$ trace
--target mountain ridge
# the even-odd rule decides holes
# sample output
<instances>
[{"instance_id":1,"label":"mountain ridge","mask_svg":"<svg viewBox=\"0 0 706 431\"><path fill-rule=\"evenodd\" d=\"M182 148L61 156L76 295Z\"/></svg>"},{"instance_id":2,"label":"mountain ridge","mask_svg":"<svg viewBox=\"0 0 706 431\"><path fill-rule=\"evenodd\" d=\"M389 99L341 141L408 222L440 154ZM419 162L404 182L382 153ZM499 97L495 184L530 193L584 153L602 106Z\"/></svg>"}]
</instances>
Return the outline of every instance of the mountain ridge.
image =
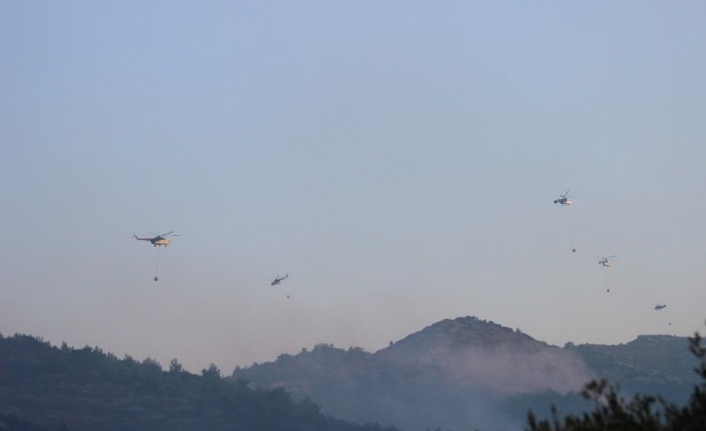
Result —
<instances>
[{"instance_id":1,"label":"mountain ridge","mask_svg":"<svg viewBox=\"0 0 706 431\"><path fill-rule=\"evenodd\" d=\"M528 409L546 400L562 405L569 411L589 407L576 394L588 380L604 377L622 385L627 392L660 393L677 401L687 397L696 376L688 375L693 359L687 349L687 337L645 335L623 345L567 344L563 347L555 346L503 325L471 316L441 320L371 353L357 347L339 349L330 344L318 344L311 350L304 349L297 355L281 355L275 361L234 370L232 378L244 378L256 387L283 388L297 397L309 397L320 404L323 412L349 420L358 420L363 417L404 428L421 425L457 429L473 426L486 430L519 428ZM479 422L467 412L469 405L475 405L487 419Z\"/></svg>"}]
</instances>

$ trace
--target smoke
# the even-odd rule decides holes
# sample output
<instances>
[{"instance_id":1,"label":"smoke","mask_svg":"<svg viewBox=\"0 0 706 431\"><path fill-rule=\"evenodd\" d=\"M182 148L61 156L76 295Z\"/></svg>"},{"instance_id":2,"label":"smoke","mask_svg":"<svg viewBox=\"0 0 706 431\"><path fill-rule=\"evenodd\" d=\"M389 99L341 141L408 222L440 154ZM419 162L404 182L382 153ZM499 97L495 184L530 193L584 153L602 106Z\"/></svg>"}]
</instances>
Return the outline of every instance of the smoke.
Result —
<instances>
[{"instance_id":1,"label":"smoke","mask_svg":"<svg viewBox=\"0 0 706 431\"><path fill-rule=\"evenodd\" d=\"M514 395L553 392L561 394L579 390L591 377L589 370L583 361L574 354L552 346L540 346L525 350L513 344L502 344L491 347L475 347L465 346L459 351L458 346L445 348L437 346L421 359L415 358L414 362L421 373L435 376L427 379L416 378L392 398L406 400L388 411L386 419L404 429L433 429L437 426L447 429L522 430L525 424L522 417L511 417L503 407L503 401ZM409 403L408 393L413 391L426 394L425 399L416 404ZM520 409L521 415L526 414L526 410Z\"/></svg>"},{"instance_id":2,"label":"smoke","mask_svg":"<svg viewBox=\"0 0 706 431\"><path fill-rule=\"evenodd\" d=\"M273 364L266 364L241 371L245 378L269 387L280 386L299 396L309 396L322 406L322 411L334 417L360 422L377 422L412 431L439 428L452 430L481 429L485 431L522 430L529 403L535 395L554 394L561 399L565 393L579 390L591 377L588 367L575 353L537 341L521 332L472 318L443 321L372 354L356 348L347 351L323 344L295 356L283 355Z\"/></svg>"},{"instance_id":3,"label":"smoke","mask_svg":"<svg viewBox=\"0 0 706 431\"><path fill-rule=\"evenodd\" d=\"M583 361L571 353L563 351L557 348L549 347L533 352L518 352L510 346L504 345L488 349L470 349L464 352L450 355L446 360L446 366L451 374L463 386L486 390L498 395L512 395L524 393L551 391L563 394L580 389L591 377L588 368Z\"/></svg>"}]
</instances>

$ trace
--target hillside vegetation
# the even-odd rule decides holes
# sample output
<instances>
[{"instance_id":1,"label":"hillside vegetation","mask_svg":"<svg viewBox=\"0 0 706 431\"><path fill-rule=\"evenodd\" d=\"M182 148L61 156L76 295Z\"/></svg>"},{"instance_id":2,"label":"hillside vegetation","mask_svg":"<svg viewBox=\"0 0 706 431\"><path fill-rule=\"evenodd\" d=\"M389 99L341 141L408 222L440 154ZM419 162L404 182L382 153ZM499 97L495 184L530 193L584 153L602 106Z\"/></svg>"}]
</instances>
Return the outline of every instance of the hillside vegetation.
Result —
<instances>
[{"instance_id":1,"label":"hillside vegetation","mask_svg":"<svg viewBox=\"0 0 706 431\"><path fill-rule=\"evenodd\" d=\"M642 336L630 343L614 346L568 344L562 348L539 341L520 331L470 316L440 321L404 338L377 352L370 353L358 348L339 349L331 345L321 344L295 355L280 355L276 361L234 370L232 379L244 378L264 388L283 388L297 399L310 398L321 405L324 413L347 420L370 420L411 430L437 427L457 430L478 428L486 431L521 429L530 408L544 418L550 414L549 406L555 403L564 413L578 413L591 408L591 403L580 396L581 387L591 379L607 378L623 387L623 393L629 395L636 392L658 394L678 403L686 400L698 376L690 371L697 362L687 350L688 340L680 337Z\"/></svg>"},{"instance_id":2,"label":"hillside vegetation","mask_svg":"<svg viewBox=\"0 0 706 431\"><path fill-rule=\"evenodd\" d=\"M325 343L295 355L281 354L276 361L236 370L227 380L213 363L198 375L185 372L175 358L166 370L151 358L139 362L126 355L122 360L97 348L56 347L33 336L0 337L0 431L106 431L289 430L381 431L381 425L358 425L349 421L361 423L374 422L411 431L440 428L447 430L519 430L525 427L528 410L536 412L529 427L538 430L600 430L602 421L638 420L630 415L640 414L658 424L651 428L624 428L666 430L706 428L669 428L662 419L644 416L657 409L675 420L699 420L704 397L704 379L694 395L699 376L691 371L699 362L687 349L688 339L668 336L642 336L624 345L611 346L567 344L564 348L548 345L521 332L472 317L440 321L373 354L358 348L340 349ZM685 410L646 396L622 401L636 392L678 398L678 404L689 403ZM704 377L704 350L692 338L691 350L701 362L700 375ZM568 418L542 421L551 416L551 405ZM605 383L604 378L627 389L621 392ZM575 428L573 424L590 424L587 428Z\"/></svg>"},{"instance_id":3,"label":"hillside vegetation","mask_svg":"<svg viewBox=\"0 0 706 431\"><path fill-rule=\"evenodd\" d=\"M620 395L618 389L606 380L593 380L586 385L582 392L584 398L594 403L594 409L578 415L570 414L562 418L557 409L552 406L552 418L548 420L537 420L533 412L528 415L528 431L608 431L612 430L631 431L706 431L706 348L702 344L702 337L697 332L689 341L689 350L698 360L698 366L693 369L700 378L699 384L695 385L687 401L682 405L668 402L662 398L651 395L638 394L627 400Z\"/></svg>"},{"instance_id":4,"label":"hillside vegetation","mask_svg":"<svg viewBox=\"0 0 706 431\"><path fill-rule=\"evenodd\" d=\"M242 430L255 431L296 430L364 431L381 430L377 425L362 426L324 416L317 405L306 399L295 401L282 389L251 389L243 379L229 382L222 378L217 367L212 365L199 375L184 372L177 360L173 360L166 372L157 361L149 359L139 362L128 356L122 359L96 348L73 349L64 344L59 348L34 337L22 335L4 337L0 336L0 431L22 430L31 431L61 430L80 431L149 431Z\"/></svg>"},{"instance_id":5,"label":"hillside vegetation","mask_svg":"<svg viewBox=\"0 0 706 431\"><path fill-rule=\"evenodd\" d=\"M631 342L617 345L567 344L564 349L576 353L593 372L594 376L619 383L624 391L635 393L649 393L658 394L674 402L685 402L689 392L697 377L692 371L695 361L693 356L688 354L688 338L665 335L641 335Z\"/></svg>"}]
</instances>

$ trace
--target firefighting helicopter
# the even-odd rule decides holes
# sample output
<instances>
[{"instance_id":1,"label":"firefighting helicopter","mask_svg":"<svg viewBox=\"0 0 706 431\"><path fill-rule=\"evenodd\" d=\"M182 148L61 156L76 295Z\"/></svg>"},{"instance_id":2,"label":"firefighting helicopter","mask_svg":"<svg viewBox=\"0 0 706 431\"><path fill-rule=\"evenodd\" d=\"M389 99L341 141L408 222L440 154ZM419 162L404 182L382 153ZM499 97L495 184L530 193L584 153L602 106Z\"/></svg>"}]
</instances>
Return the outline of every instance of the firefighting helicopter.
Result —
<instances>
[{"instance_id":1,"label":"firefighting helicopter","mask_svg":"<svg viewBox=\"0 0 706 431\"><path fill-rule=\"evenodd\" d=\"M169 239L165 238L168 236L181 236L172 233L175 231L172 231L167 233L161 234L151 238L142 238L138 237L134 232L133 234L134 238L140 241L150 241L154 247L161 246L168 246L170 243Z\"/></svg>"},{"instance_id":2,"label":"firefighting helicopter","mask_svg":"<svg viewBox=\"0 0 706 431\"><path fill-rule=\"evenodd\" d=\"M271 286L274 286L280 284L280 282L287 278L288 278L288 274L284 275L286 276L280 278L278 274L275 279L271 284Z\"/></svg>"},{"instance_id":3,"label":"firefighting helicopter","mask_svg":"<svg viewBox=\"0 0 706 431\"><path fill-rule=\"evenodd\" d=\"M605 267L610 267L611 265L611 263L609 259L616 257L618 255L612 255L614 256L604 257L598 262L599 264L604 266Z\"/></svg>"},{"instance_id":4,"label":"firefighting helicopter","mask_svg":"<svg viewBox=\"0 0 706 431\"><path fill-rule=\"evenodd\" d=\"M566 205L570 205L572 204L572 200L568 196L569 191L562 195L561 194L559 199L554 199L554 204L560 203L562 206Z\"/></svg>"}]
</instances>

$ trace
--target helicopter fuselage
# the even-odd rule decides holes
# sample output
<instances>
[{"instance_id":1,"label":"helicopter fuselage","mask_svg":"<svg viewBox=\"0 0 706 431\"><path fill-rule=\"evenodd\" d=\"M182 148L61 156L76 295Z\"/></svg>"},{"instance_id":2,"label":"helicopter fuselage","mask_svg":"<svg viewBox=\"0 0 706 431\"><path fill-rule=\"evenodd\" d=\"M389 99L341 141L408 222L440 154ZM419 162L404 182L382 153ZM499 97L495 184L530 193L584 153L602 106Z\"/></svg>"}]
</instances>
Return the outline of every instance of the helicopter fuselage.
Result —
<instances>
[{"instance_id":1,"label":"helicopter fuselage","mask_svg":"<svg viewBox=\"0 0 706 431\"><path fill-rule=\"evenodd\" d=\"M286 276L281 278L278 275L275 279L271 284L271 286L279 285L281 281L286 280L284 279L288 278L288 273Z\"/></svg>"},{"instance_id":2,"label":"helicopter fuselage","mask_svg":"<svg viewBox=\"0 0 706 431\"><path fill-rule=\"evenodd\" d=\"M154 247L161 246L167 246L171 243L169 239L164 237L173 233L173 231L166 234L158 235L154 237L147 237L143 238L139 237L133 232L133 236L136 240L141 241L149 241ZM179 236L178 234L173 236Z\"/></svg>"},{"instance_id":3,"label":"helicopter fuselage","mask_svg":"<svg viewBox=\"0 0 706 431\"><path fill-rule=\"evenodd\" d=\"M611 266L611 262L609 261L599 261L598 263L606 267L610 267Z\"/></svg>"},{"instance_id":4,"label":"helicopter fuselage","mask_svg":"<svg viewBox=\"0 0 706 431\"><path fill-rule=\"evenodd\" d=\"M554 204L556 204L558 203L562 205L570 205L572 204L572 200L567 198L564 198L560 199L554 200Z\"/></svg>"}]
</instances>

